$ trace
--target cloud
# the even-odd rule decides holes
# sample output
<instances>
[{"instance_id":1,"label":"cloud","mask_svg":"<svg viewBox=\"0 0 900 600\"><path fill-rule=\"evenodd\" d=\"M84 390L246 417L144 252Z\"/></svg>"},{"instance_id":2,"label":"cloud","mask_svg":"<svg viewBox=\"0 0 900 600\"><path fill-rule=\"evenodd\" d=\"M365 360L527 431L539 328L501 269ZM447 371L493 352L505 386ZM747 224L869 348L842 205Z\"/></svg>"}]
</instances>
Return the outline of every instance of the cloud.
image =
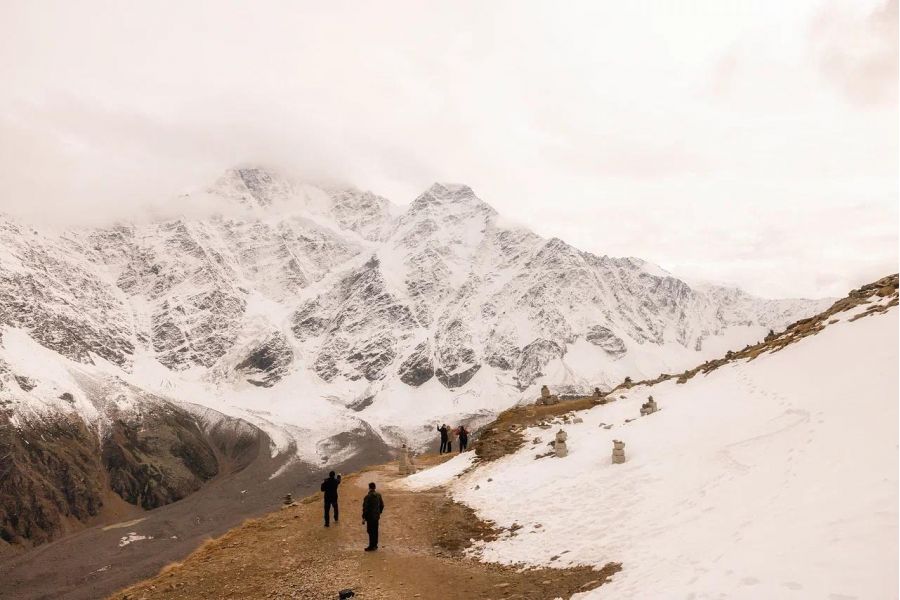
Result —
<instances>
[{"instance_id":1,"label":"cloud","mask_svg":"<svg viewBox=\"0 0 900 600\"><path fill-rule=\"evenodd\" d=\"M858 282L872 260L881 266L896 263L897 109L885 100L894 90L882 80L884 45L897 42L887 16L897 5L824 4L817 0L778 3L702 0L683 6L665 2L618 3L577 0L559 5L539 2L367 3L264 0L245 6L218 2L29 2L6 0L0 8L0 208L32 220L82 224L206 209L179 201L182 191L205 187L234 164L261 164L303 180L357 185L406 204L434 181L466 182L501 212L548 236L559 236L595 253L645 257L683 275L736 281L758 293L777 295L835 294ZM840 256L823 253L823 248L840 248Z\"/></svg>"},{"instance_id":2,"label":"cloud","mask_svg":"<svg viewBox=\"0 0 900 600\"><path fill-rule=\"evenodd\" d=\"M898 0L888 0L883 5L864 15L857 14L847 8L833 5L822 10L813 22L811 38L812 48L820 73L849 101L862 106L879 105L896 105L898 98L898 76L900 48L898 44Z\"/></svg>"}]
</instances>

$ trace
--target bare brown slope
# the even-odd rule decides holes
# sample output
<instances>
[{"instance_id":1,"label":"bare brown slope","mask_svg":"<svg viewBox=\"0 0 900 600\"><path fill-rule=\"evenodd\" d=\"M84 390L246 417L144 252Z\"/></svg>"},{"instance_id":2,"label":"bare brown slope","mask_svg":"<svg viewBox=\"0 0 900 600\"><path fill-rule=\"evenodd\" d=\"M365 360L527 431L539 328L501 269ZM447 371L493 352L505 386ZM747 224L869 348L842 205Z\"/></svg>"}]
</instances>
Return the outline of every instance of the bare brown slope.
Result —
<instances>
[{"instance_id":1,"label":"bare brown slope","mask_svg":"<svg viewBox=\"0 0 900 600\"><path fill-rule=\"evenodd\" d=\"M157 577L112 596L115 600L300 598L305 599L337 598L339 589L351 588L360 599L443 598L448 600L489 598L550 599L597 587L621 567L613 563L598 571L589 568L524 570L478 562L462 556L471 539L484 539L499 534L490 524L479 521L470 510L450 500L444 491L411 492L389 485L395 478L396 465L387 465L346 478L341 487L341 524L323 528L321 494L313 495L297 505L248 522L204 546L182 563L168 568ZM386 508L381 526L381 549L373 553L362 552L367 540L361 521L361 501L368 481L375 481L384 494Z\"/></svg>"},{"instance_id":2,"label":"bare brown slope","mask_svg":"<svg viewBox=\"0 0 900 600\"><path fill-rule=\"evenodd\" d=\"M219 474L197 491L176 502L151 510L120 511L120 522L92 526L9 558L0 558L0 598L11 600L95 600L157 573L163 565L182 559L211 537L221 535L248 518L263 514L277 507L283 494L290 492L299 497L316 490L322 473L301 461L291 461L290 453L271 457L269 437L254 428L254 437L248 440L243 434L246 429L232 420L225 419L203 429L216 448L220 469ZM351 443L360 451L337 468L358 469L372 461L385 461L389 456L382 440L363 433ZM146 539L123 545L121 540L133 532ZM120 508L135 508L119 499Z\"/></svg>"}]
</instances>

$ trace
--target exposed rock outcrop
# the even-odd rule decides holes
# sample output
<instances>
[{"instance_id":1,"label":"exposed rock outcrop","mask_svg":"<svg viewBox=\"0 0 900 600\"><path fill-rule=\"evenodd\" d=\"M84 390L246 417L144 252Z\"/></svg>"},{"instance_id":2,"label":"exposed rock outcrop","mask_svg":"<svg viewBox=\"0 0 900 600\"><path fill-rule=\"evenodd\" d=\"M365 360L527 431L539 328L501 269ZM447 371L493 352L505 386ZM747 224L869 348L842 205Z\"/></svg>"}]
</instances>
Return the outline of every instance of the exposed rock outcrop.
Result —
<instances>
[{"instance_id":1,"label":"exposed rock outcrop","mask_svg":"<svg viewBox=\"0 0 900 600\"><path fill-rule=\"evenodd\" d=\"M276 332L251 349L244 359L237 364L235 369L243 375L249 383L263 387L272 387L286 375L295 355L287 339Z\"/></svg>"}]
</instances>

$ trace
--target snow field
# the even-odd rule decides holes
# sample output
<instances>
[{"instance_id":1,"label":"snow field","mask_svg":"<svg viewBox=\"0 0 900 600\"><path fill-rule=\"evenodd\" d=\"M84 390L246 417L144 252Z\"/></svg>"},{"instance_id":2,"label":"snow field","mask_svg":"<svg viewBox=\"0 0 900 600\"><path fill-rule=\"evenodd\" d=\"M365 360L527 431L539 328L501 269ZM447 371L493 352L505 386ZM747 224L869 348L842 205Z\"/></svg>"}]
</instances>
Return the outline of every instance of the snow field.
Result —
<instances>
[{"instance_id":1,"label":"snow field","mask_svg":"<svg viewBox=\"0 0 900 600\"><path fill-rule=\"evenodd\" d=\"M722 368L681 385L672 382L629 390L624 399L580 413L584 423L567 426L569 457L536 459L559 428L528 430L526 440L539 437L541 442L454 480L462 459L455 459L434 472L417 473L410 485L432 486L445 480L456 499L473 507L480 516L507 528L517 522L523 529L475 548L484 561L559 566L623 562L623 569L611 583L579 598L897 598L898 560L897 310L885 314L837 324L781 351ZM631 422L649 393L658 401L661 411ZM624 440L627 463L611 465L612 439Z\"/></svg>"}]
</instances>

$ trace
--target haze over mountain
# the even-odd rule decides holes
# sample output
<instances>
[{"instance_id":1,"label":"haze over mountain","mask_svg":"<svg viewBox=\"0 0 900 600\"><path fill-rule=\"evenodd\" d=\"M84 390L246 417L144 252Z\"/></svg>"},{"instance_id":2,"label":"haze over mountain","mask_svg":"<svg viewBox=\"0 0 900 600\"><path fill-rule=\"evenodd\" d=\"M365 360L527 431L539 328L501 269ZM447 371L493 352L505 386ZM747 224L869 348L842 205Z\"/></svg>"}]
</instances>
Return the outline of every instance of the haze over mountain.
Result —
<instances>
[{"instance_id":1,"label":"haze over mountain","mask_svg":"<svg viewBox=\"0 0 900 600\"><path fill-rule=\"evenodd\" d=\"M394 6L262 0L254 8L208 2L135 5L83 0L77 4L7 1L0 10L0 180L4 181L0 209L34 222L103 223L145 212L172 215L168 199L189 186L206 185L228 167L249 162L270 165L310 181L338 181L370 189L404 204L437 180L468 183L503 215L517 218L544 237L558 237L595 255L640 256L684 277L728 282L763 297L834 296L895 269L898 219L897 0L800 0L766 3L736 1L609 3L572 0L563 8L546 3L400 2Z\"/></svg>"}]
</instances>

